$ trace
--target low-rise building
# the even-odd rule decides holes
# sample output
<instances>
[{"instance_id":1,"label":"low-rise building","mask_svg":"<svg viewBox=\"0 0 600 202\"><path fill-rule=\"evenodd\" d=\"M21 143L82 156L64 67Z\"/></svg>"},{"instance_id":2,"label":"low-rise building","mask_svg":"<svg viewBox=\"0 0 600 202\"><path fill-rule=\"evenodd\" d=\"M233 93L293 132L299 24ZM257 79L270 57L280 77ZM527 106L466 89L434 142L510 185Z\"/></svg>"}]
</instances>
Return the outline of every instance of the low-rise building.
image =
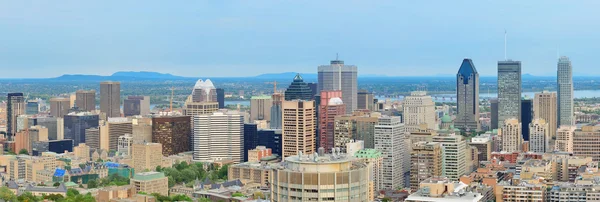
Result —
<instances>
[{"instance_id":1,"label":"low-rise building","mask_svg":"<svg viewBox=\"0 0 600 202\"><path fill-rule=\"evenodd\" d=\"M131 178L130 183L136 191L134 192L157 193L167 196L168 194L168 178L161 172L145 172L141 173L136 173L132 179Z\"/></svg>"},{"instance_id":2,"label":"low-rise building","mask_svg":"<svg viewBox=\"0 0 600 202\"><path fill-rule=\"evenodd\" d=\"M409 202L475 202L479 202L484 196L480 193L467 191L468 185L461 182L451 182L448 178L444 177L435 177L424 180L420 183L418 191L408 196L408 198L404 201Z\"/></svg>"}]
</instances>

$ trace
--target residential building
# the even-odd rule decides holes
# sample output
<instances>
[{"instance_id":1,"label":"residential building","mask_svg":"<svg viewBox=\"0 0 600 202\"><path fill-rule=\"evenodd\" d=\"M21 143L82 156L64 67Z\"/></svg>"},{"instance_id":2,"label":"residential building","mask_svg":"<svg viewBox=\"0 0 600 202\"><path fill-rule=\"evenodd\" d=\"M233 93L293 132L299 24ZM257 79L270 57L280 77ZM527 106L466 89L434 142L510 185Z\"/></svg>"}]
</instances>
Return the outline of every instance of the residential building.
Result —
<instances>
[{"instance_id":1,"label":"residential building","mask_svg":"<svg viewBox=\"0 0 600 202\"><path fill-rule=\"evenodd\" d=\"M530 137L529 142L529 151L532 152L537 152L544 153L552 151L552 149L550 149L549 144L551 138L549 135L549 130L548 125L544 119L534 119L533 122L529 124Z\"/></svg>"},{"instance_id":2,"label":"residential building","mask_svg":"<svg viewBox=\"0 0 600 202\"><path fill-rule=\"evenodd\" d=\"M286 163L273 169L269 178L271 187L271 201L332 201L345 199L349 201L368 201L370 191L369 182L370 173L368 167L365 163L358 161L353 157L349 157L342 153L318 155L304 155L300 151L298 155L290 156L285 158ZM340 187L346 187L346 191L340 190ZM303 187L301 190L294 187Z\"/></svg>"},{"instance_id":3,"label":"residential building","mask_svg":"<svg viewBox=\"0 0 600 202\"><path fill-rule=\"evenodd\" d=\"M264 146L257 146L256 148L248 151L248 162L260 162L260 161L262 158L272 156L272 151L271 149Z\"/></svg>"},{"instance_id":4,"label":"residential building","mask_svg":"<svg viewBox=\"0 0 600 202\"><path fill-rule=\"evenodd\" d=\"M315 101L309 101L300 100L286 101L288 100L282 102L283 116L282 149L284 158L290 156L296 155L300 152L308 155L314 153L316 149L315 136L316 121L315 120Z\"/></svg>"},{"instance_id":5,"label":"residential building","mask_svg":"<svg viewBox=\"0 0 600 202\"><path fill-rule=\"evenodd\" d=\"M492 138L490 134L481 134L481 135L471 138L471 142L467 145L476 147L478 151L478 157L479 161L490 161L491 159L492 145Z\"/></svg>"},{"instance_id":6,"label":"residential building","mask_svg":"<svg viewBox=\"0 0 600 202\"><path fill-rule=\"evenodd\" d=\"M561 126L557 131L556 139L555 144L554 151L566 152L573 153L574 151L574 139L576 127L574 126ZM580 134L584 132L582 129ZM593 135L589 137L593 139ZM593 132L591 131L585 131L588 132ZM590 129L588 128L586 127L586 129ZM586 144L588 143L583 143Z\"/></svg>"},{"instance_id":7,"label":"residential building","mask_svg":"<svg viewBox=\"0 0 600 202\"><path fill-rule=\"evenodd\" d=\"M143 143L139 144L135 142L132 146L132 162L133 162L131 166L137 171L142 171L146 170L153 171L157 166L162 165L162 161L163 157L162 152L163 149L161 143Z\"/></svg>"},{"instance_id":8,"label":"residential building","mask_svg":"<svg viewBox=\"0 0 600 202\"><path fill-rule=\"evenodd\" d=\"M83 160L89 161L90 159L90 147L85 144L87 143L81 143L72 149L76 157L80 159L85 159Z\"/></svg>"},{"instance_id":9,"label":"residential building","mask_svg":"<svg viewBox=\"0 0 600 202\"><path fill-rule=\"evenodd\" d=\"M592 157L594 161L600 161L600 145L600 126L584 126L580 129L575 131L573 135L573 155L581 157Z\"/></svg>"},{"instance_id":10,"label":"residential building","mask_svg":"<svg viewBox=\"0 0 600 202\"><path fill-rule=\"evenodd\" d=\"M440 143L434 142L417 142L412 144L411 152L410 154L411 158L411 162L410 189L413 191L417 191L421 182L432 177L442 176L442 151Z\"/></svg>"},{"instance_id":11,"label":"residential building","mask_svg":"<svg viewBox=\"0 0 600 202\"><path fill-rule=\"evenodd\" d=\"M443 159L442 171L442 175L447 177L453 181L458 181L461 176L467 174L467 145L462 136L454 134L442 134L437 136L433 137L433 142L440 143Z\"/></svg>"},{"instance_id":12,"label":"residential building","mask_svg":"<svg viewBox=\"0 0 600 202\"><path fill-rule=\"evenodd\" d=\"M509 118L511 119L506 119L503 124L501 129L502 147L502 151L511 152L518 151L522 151L521 147L523 143L523 139L521 133L521 123L519 123L518 119L514 118Z\"/></svg>"},{"instance_id":13,"label":"residential building","mask_svg":"<svg viewBox=\"0 0 600 202\"><path fill-rule=\"evenodd\" d=\"M319 92L323 91L342 90L342 100L346 105L346 114L350 114L357 109L357 95L358 91L357 82L357 67L354 65L345 65L344 61L336 59L337 60L332 60L329 65L322 65L318 67L318 86L317 91Z\"/></svg>"},{"instance_id":14,"label":"residential building","mask_svg":"<svg viewBox=\"0 0 600 202\"><path fill-rule=\"evenodd\" d=\"M76 98L75 105L81 110L91 112L89 111L94 111L96 108L96 101L95 97L96 95L96 91L94 90L88 90L90 91L83 90L79 90L75 92Z\"/></svg>"},{"instance_id":15,"label":"residential building","mask_svg":"<svg viewBox=\"0 0 600 202\"><path fill-rule=\"evenodd\" d=\"M128 96L123 102L123 112L125 117L137 115L143 115L141 116L149 115L150 113L150 97L148 96Z\"/></svg>"},{"instance_id":16,"label":"residential building","mask_svg":"<svg viewBox=\"0 0 600 202\"><path fill-rule=\"evenodd\" d=\"M120 91L120 82L105 81L100 83L100 111L106 114L106 117L121 117L120 108L121 104Z\"/></svg>"},{"instance_id":17,"label":"residential building","mask_svg":"<svg viewBox=\"0 0 600 202\"><path fill-rule=\"evenodd\" d=\"M132 123L129 119L122 117L110 118L109 116L108 121L101 121L100 126L99 124L100 140L101 144L100 149L112 150L117 151L118 149L118 143L119 137L128 134L132 134ZM109 144L102 144L102 142L106 142Z\"/></svg>"},{"instance_id":18,"label":"residential building","mask_svg":"<svg viewBox=\"0 0 600 202\"><path fill-rule=\"evenodd\" d=\"M544 119L548 125L549 130L549 135L552 139L556 137L556 129L558 129L557 122L558 124L557 117L558 117L557 112L557 94L554 92L543 91L542 93L536 93L534 99L534 119Z\"/></svg>"},{"instance_id":19,"label":"residential building","mask_svg":"<svg viewBox=\"0 0 600 202\"><path fill-rule=\"evenodd\" d=\"M406 132L410 132L414 131L419 130L421 124L425 124L428 129L436 129L437 123L435 117L435 104L432 99L431 96L427 95L425 91L416 91L411 93L411 95L404 98L403 105L403 122L405 125Z\"/></svg>"},{"instance_id":20,"label":"residential building","mask_svg":"<svg viewBox=\"0 0 600 202\"><path fill-rule=\"evenodd\" d=\"M381 116L378 121L378 125L376 125L374 129L375 149L381 151L383 159L383 168L380 186L380 189L396 189L404 186L404 158L408 153L407 144L406 146L404 131L404 124L401 122L400 117L394 116Z\"/></svg>"},{"instance_id":21,"label":"residential building","mask_svg":"<svg viewBox=\"0 0 600 202\"><path fill-rule=\"evenodd\" d=\"M220 110L208 115L198 115L193 117L194 121L194 133L193 138L194 142L193 155L193 159L196 161L210 162L224 160L231 160L235 163L242 162L244 150L243 151L244 133L244 115L234 111Z\"/></svg>"},{"instance_id":22,"label":"residential building","mask_svg":"<svg viewBox=\"0 0 600 202\"><path fill-rule=\"evenodd\" d=\"M521 90L522 86L521 75L521 62L508 60L509 61L499 61L498 64L498 123L501 124L505 122L505 120L513 118L518 120L520 123L521 114L520 116L521 108Z\"/></svg>"},{"instance_id":23,"label":"residential building","mask_svg":"<svg viewBox=\"0 0 600 202\"><path fill-rule=\"evenodd\" d=\"M466 131L478 131L482 128L479 122L479 75L471 59L464 59L458 71L457 76L457 115L454 122L456 128Z\"/></svg>"},{"instance_id":24,"label":"residential building","mask_svg":"<svg viewBox=\"0 0 600 202\"><path fill-rule=\"evenodd\" d=\"M152 119L152 142L162 144L162 152L164 156L168 156L173 155L184 152L191 151L192 130L191 129L191 117L187 116L153 116Z\"/></svg>"},{"instance_id":25,"label":"residential building","mask_svg":"<svg viewBox=\"0 0 600 202\"><path fill-rule=\"evenodd\" d=\"M382 190L382 185L383 159L382 154L380 151L373 149L361 149L356 152L353 156L359 159L363 162L366 163L370 171L369 180L369 187L374 191L371 193L369 193L370 199L368 199L372 201L378 191Z\"/></svg>"},{"instance_id":26,"label":"residential building","mask_svg":"<svg viewBox=\"0 0 600 202\"><path fill-rule=\"evenodd\" d=\"M136 173L132 179L131 177L130 183L133 187L136 193L142 192L149 193L157 193L161 195L168 196L168 178L161 172L143 172L139 173Z\"/></svg>"},{"instance_id":27,"label":"residential building","mask_svg":"<svg viewBox=\"0 0 600 202\"><path fill-rule=\"evenodd\" d=\"M571 125L575 124L574 118L573 87L573 78L572 67L571 62L568 57L564 56L559 58L557 65L557 69L558 101L558 126L567 125Z\"/></svg>"}]
</instances>

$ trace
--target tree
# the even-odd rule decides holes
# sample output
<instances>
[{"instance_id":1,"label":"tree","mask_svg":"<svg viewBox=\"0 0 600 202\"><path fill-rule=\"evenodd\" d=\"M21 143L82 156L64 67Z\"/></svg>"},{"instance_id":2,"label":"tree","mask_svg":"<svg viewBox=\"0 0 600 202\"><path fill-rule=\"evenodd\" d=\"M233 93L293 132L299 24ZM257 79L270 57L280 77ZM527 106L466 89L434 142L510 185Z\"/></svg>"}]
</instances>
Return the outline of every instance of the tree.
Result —
<instances>
[{"instance_id":1,"label":"tree","mask_svg":"<svg viewBox=\"0 0 600 202\"><path fill-rule=\"evenodd\" d=\"M19 196L17 198L18 201L23 202L35 202L40 201L42 200L36 197L31 193L30 192L26 192L24 193L23 193Z\"/></svg>"},{"instance_id":2,"label":"tree","mask_svg":"<svg viewBox=\"0 0 600 202\"><path fill-rule=\"evenodd\" d=\"M91 180L89 180L87 184L87 188L89 189L93 188L97 188L98 187L98 183L97 180L93 179Z\"/></svg>"},{"instance_id":3,"label":"tree","mask_svg":"<svg viewBox=\"0 0 600 202\"><path fill-rule=\"evenodd\" d=\"M192 201L192 199L186 195L180 194L181 195L176 195L171 197L171 201Z\"/></svg>"},{"instance_id":4,"label":"tree","mask_svg":"<svg viewBox=\"0 0 600 202\"><path fill-rule=\"evenodd\" d=\"M227 180L228 176L227 177L228 171L228 165L225 165L219 169L217 173L218 178L220 179Z\"/></svg>"},{"instance_id":5,"label":"tree","mask_svg":"<svg viewBox=\"0 0 600 202\"><path fill-rule=\"evenodd\" d=\"M382 199L382 202L389 202L392 200L390 198L386 197Z\"/></svg>"},{"instance_id":6,"label":"tree","mask_svg":"<svg viewBox=\"0 0 600 202\"><path fill-rule=\"evenodd\" d=\"M44 199L47 199L51 201L58 201L64 198L62 195L58 194L51 194L46 196L45 195Z\"/></svg>"},{"instance_id":7,"label":"tree","mask_svg":"<svg viewBox=\"0 0 600 202\"><path fill-rule=\"evenodd\" d=\"M255 192L253 195L253 199L265 199L265 197L263 193L261 192Z\"/></svg>"},{"instance_id":8,"label":"tree","mask_svg":"<svg viewBox=\"0 0 600 202\"><path fill-rule=\"evenodd\" d=\"M60 186L60 182L57 182L52 185L55 187L56 187Z\"/></svg>"},{"instance_id":9,"label":"tree","mask_svg":"<svg viewBox=\"0 0 600 202\"><path fill-rule=\"evenodd\" d=\"M29 155L29 153L27 149L22 149L19 151L19 155L23 154L28 155Z\"/></svg>"},{"instance_id":10,"label":"tree","mask_svg":"<svg viewBox=\"0 0 600 202\"><path fill-rule=\"evenodd\" d=\"M206 198L201 198L197 201L202 202L212 202L210 199Z\"/></svg>"},{"instance_id":11,"label":"tree","mask_svg":"<svg viewBox=\"0 0 600 202\"><path fill-rule=\"evenodd\" d=\"M17 201L17 198L15 194L7 187L3 186L4 187L0 187L0 200L9 201Z\"/></svg>"},{"instance_id":12,"label":"tree","mask_svg":"<svg viewBox=\"0 0 600 202\"><path fill-rule=\"evenodd\" d=\"M244 194L243 194L239 192L236 192L232 194L232 197L244 197Z\"/></svg>"},{"instance_id":13,"label":"tree","mask_svg":"<svg viewBox=\"0 0 600 202\"><path fill-rule=\"evenodd\" d=\"M157 165L155 169L157 172L161 172L162 168L160 165L158 167Z\"/></svg>"}]
</instances>

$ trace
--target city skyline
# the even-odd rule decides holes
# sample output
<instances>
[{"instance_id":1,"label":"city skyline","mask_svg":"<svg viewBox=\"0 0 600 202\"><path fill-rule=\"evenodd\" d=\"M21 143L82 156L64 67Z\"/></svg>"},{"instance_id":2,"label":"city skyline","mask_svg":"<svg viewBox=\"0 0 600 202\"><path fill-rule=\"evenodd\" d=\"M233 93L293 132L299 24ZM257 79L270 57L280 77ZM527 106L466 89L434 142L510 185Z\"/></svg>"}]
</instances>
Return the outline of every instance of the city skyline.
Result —
<instances>
[{"instance_id":1,"label":"city skyline","mask_svg":"<svg viewBox=\"0 0 600 202\"><path fill-rule=\"evenodd\" d=\"M600 22L595 15L586 15L594 12L592 4L599 3L593 1L577 4L566 2L527 2L513 1L491 2L440 2L433 4L422 2L401 3L389 1L374 5L360 2L326 2L288 3L256 2L248 3L204 2L161 4L155 1L148 1L143 4L104 2L68 2L58 5L34 2L30 5L22 2L5 2L0 10L0 24L8 28L0 49L0 68L4 68L3 78L36 78L55 77L66 73L107 75L120 70L143 71L165 71L177 75L186 75L195 71L202 72L202 77L226 76L245 76L279 71L316 72L316 66L330 60L337 52L343 60L364 68L363 74L385 74L396 76L452 75L457 60L467 57L476 61L481 76L494 75L495 62L504 58L504 29L508 34L507 50L508 58L523 61L524 73L546 76L554 75L546 69L554 66L558 53L569 56L579 69L574 74L600 75L600 71L592 68L595 63L593 53L598 44L596 30L590 28ZM392 12L410 6L410 12ZM112 11L107 15L96 8L104 8ZM473 8L466 12L454 12L463 8ZM336 7L336 12L325 12L332 7ZM338 30L359 30L342 33ZM223 71L202 71L217 68ZM409 71L416 68L424 71ZM179 10L175 14L170 10Z\"/></svg>"}]
</instances>

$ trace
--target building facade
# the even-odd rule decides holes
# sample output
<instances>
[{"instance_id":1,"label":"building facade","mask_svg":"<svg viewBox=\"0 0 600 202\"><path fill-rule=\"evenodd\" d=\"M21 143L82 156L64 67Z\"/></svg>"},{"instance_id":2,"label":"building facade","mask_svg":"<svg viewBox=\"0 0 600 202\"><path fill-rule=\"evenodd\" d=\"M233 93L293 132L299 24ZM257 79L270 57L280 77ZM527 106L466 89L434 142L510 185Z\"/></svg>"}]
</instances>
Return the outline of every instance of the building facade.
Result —
<instances>
[{"instance_id":1,"label":"building facade","mask_svg":"<svg viewBox=\"0 0 600 202\"><path fill-rule=\"evenodd\" d=\"M442 176L442 151L440 143L432 142L417 142L412 144L412 149L410 154L411 158L411 162L410 189L413 191L419 190L419 183L431 177Z\"/></svg>"},{"instance_id":2,"label":"building facade","mask_svg":"<svg viewBox=\"0 0 600 202\"><path fill-rule=\"evenodd\" d=\"M530 136L529 143L529 151L532 152L536 152L543 153L550 152L553 150L549 147L550 145L550 141L551 137L549 135L549 129L548 125L545 121L544 119L536 119L531 123L529 125Z\"/></svg>"},{"instance_id":3,"label":"building facade","mask_svg":"<svg viewBox=\"0 0 600 202\"><path fill-rule=\"evenodd\" d=\"M140 115L144 116L150 114L150 97L148 96L128 96L123 102L123 112L125 117L129 116Z\"/></svg>"},{"instance_id":4,"label":"building facade","mask_svg":"<svg viewBox=\"0 0 600 202\"><path fill-rule=\"evenodd\" d=\"M341 99L342 95L342 91L339 90L335 91L321 91L320 96L319 112L318 125L318 133L319 147L323 147L327 151L331 150L331 148L338 147L345 147L345 144L350 141L351 137L334 137L335 127L335 117L346 113L346 106Z\"/></svg>"},{"instance_id":5,"label":"building facade","mask_svg":"<svg viewBox=\"0 0 600 202\"><path fill-rule=\"evenodd\" d=\"M271 110L273 103L272 97L270 96L254 96L251 98L250 107L251 107L250 114L250 121L253 122L256 120L265 120L270 121L271 119Z\"/></svg>"},{"instance_id":6,"label":"building facade","mask_svg":"<svg viewBox=\"0 0 600 202\"><path fill-rule=\"evenodd\" d=\"M7 102L6 115L7 121L6 125L7 137L10 139L15 138L13 137L18 131L16 130L17 126L17 117L20 115L25 114L25 110L26 106L25 104L25 100L23 96L23 93L8 93L7 98Z\"/></svg>"},{"instance_id":7,"label":"building facade","mask_svg":"<svg viewBox=\"0 0 600 202\"><path fill-rule=\"evenodd\" d=\"M156 116L152 118L152 142L162 144L162 155L167 156L173 155L184 152L191 151L191 137L192 133L191 126L191 118L188 116Z\"/></svg>"},{"instance_id":8,"label":"building facade","mask_svg":"<svg viewBox=\"0 0 600 202\"><path fill-rule=\"evenodd\" d=\"M575 124L574 117L573 89L572 67L571 62L567 56L563 56L559 58L557 65L558 103L558 120L559 126L566 125L571 125Z\"/></svg>"},{"instance_id":9,"label":"building facade","mask_svg":"<svg viewBox=\"0 0 600 202\"><path fill-rule=\"evenodd\" d=\"M162 152L163 149L161 143L146 143L138 144L136 143L132 145L132 162L133 162L131 166L137 171L141 171L148 170L153 171L157 166L162 165L162 161L163 157Z\"/></svg>"},{"instance_id":10,"label":"building facade","mask_svg":"<svg viewBox=\"0 0 600 202\"><path fill-rule=\"evenodd\" d=\"M308 85L307 82L306 84L300 74L298 74L294 77L293 81L286 90L284 94L285 98L286 101L297 100L312 100L313 94L312 96L312 91Z\"/></svg>"},{"instance_id":11,"label":"building facade","mask_svg":"<svg viewBox=\"0 0 600 202\"><path fill-rule=\"evenodd\" d=\"M283 113L282 144L283 157L297 155L299 151L305 154L310 154L314 153L316 149L315 136L316 123L315 118L315 101L310 101L295 100L293 101L284 101L282 104Z\"/></svg>"},{"instance_id":12,"label":"building facade","mask_svg":"<svg viewBox=\"0 0 600 202\"><path fill-rule=\"evenodd\" d=\"M80 110L87 111L94 111L96 108L96 101L95 97L96 95L96 91L94 90L88 90L90 91L83 90L79 90L75 92L76 96L76 99L75 104Z\"/></svg>"},{"instance_id":13,"label":"building facade","mask_svg":"<svg viewBox=\"0 0 600 202\"><path fill-rule=\"evenodd\" d=\"M404 126L399 117L395 116L383 116L379 118L378 123L374 128L375 144L375 149L382 152L384 170L383 168L382 174L381 189L395 189L404 185L404 172L403 167L405 155L409 154L405 143Z\"/></svg>"},{"instance_id":14,"label":"building facade","mask_svg":"<svg viewBox=\"0 0 600 202\"><path fill-rule=\"evenodd\" d=\"M71 113L64 116L64 134L63 139L69 139L73 140L73 145L77 145L80 143L85 143L86 139L86 129L95 128L99 127L99 117L97 114L93 114L88 112L82 112L78 113Z\"/></svg>"},{"instance_id":15,"label":"building facade","mask_svg":"<svg viewBox=\"0 0 600 202\"><path fill-rule=\"evenodd\" d=\"M523 139L521 133L522 129L521 128L521 123L516 118L512 118L504 121L504 125L503 123L501 130L502 146L502 151L509 152L522 151Z\"/></svg>"},{"instance_id":16,"label":"building facade","mask_svg":"<svg viewBox=\"0 0 600 202\"><path fill-rule=\"evenodd\" d=\"M548 125L549 131L549 135L552 139L556 137L556 130L558 127L558 123L557 116L558 118L557 109L557 94L554 92L543 91L542 93L536 93L534 99L533 108L534 106L534 119L544 119Z\"/></svg>"},{"instance_id":17,"label":"building facade","mask_svg":"<svg viewBox=\"0 0 600 202\"><path fill-rule=\"evenodd\" d=\"M574 126L561 126L557 131L557 132L554 150L556 151L567 152L571 153L574 152L574 139L576 127ZM594 136L590 134L590 138L593 139ZM584 133L584 131L585 130L581 130L580 134ZM582 146L587 143L579 142L584 144L578 146ZM593 134L593 131L585 131L586 132L592 132Z\"/></svg>"},{"instance_id":18,"label":"building facade","mask_svg":"<svg viewBox=\"0 0 600 202\"><path fill-rule=\"evenodd\" d=\"M106 81L108 82L100 82L100 111L106 114L106 117L121 117L120 108L121 104L120 91L120 82Z\"/></svg>"},{"instance_id":19,"label":"building facade","mask_svg":"<svg viewBox=\"0 0 600 202\"><path fill-rule=\"evenodd\" d=\"M457 74L457 113L454 125L456 128L467 131L480 131L479 114L479 75L471 59L464 59Z\"/></svg>"},{"instance_id":20,"label":"building facade","mask_svg":"<svg viewBox=\"0 0 600 202\"><path fill-rule=\"evenodd\" d=\"M499 61L498 64L498 123L503 124L505 120L513 118L517 119L521 119L520 111L521 113L521 91L522 87L521 74L521 61L508 61Z\"/></svg>"},{"instance_id":21,"label":"building facade","mask_svg":"<svg viewBox=\"0 0 600 202\"><path fill-rule=\"evenodd\" d=\"M357 107L357 95L358 91L357 82L357 67L354 65L345 65L344 61L335 59L331 61L330 65L322 65L318 67L318 92L324 91L338 90L342 90L342 100L347 106L346 110L346 114L351 114Z\"/></svg>"},{"instance_id":22,"label":"building facade","mask_svg":"<svg viewBox=\"0 0 600 202\"><path fill-rule=\"evenodd\" d=\"M55 117L61 117L61 119L64 115L68 114L70 107L70 99L68 98L51 98L50 101L50 115L54 116Z\"/></svg>"},{"instance_id":23,"label":"building facade","mask_svg":"<svg viewBox=\"0 0 600 202\"><path fill-rule=\"evenodd\" d=\"M193 138L194 142L193 155L193 159L196 161L211 162L225 160L231 160L235 163L239 163L243 161L244 147L244 116L237 112L221 110L208 115L202 115L194 116L194 133Z\"/></svg>"}]
</instances>

